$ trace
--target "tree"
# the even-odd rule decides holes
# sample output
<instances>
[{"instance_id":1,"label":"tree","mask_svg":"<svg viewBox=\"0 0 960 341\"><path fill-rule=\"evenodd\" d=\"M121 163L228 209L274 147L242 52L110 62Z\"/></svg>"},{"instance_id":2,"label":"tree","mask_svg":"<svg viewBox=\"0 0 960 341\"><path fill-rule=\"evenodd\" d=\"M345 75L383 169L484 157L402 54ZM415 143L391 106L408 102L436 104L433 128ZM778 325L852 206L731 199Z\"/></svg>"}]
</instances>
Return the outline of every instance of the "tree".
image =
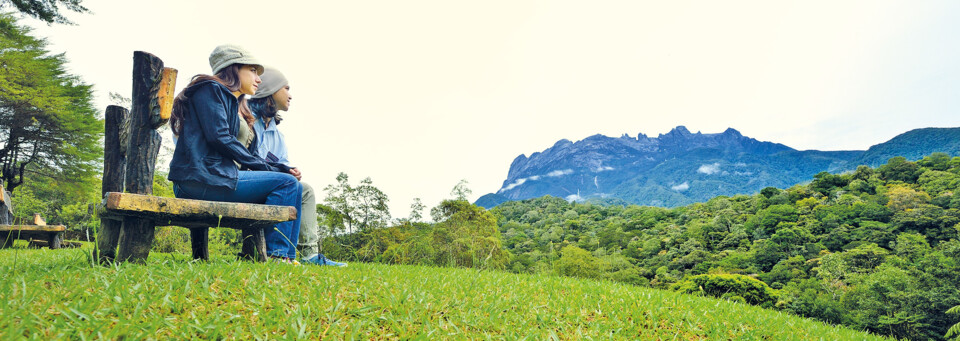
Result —
<instances>
[{"instance_id":1,"label":"tree","mask_svg":"<svg viewBox=\"0 0 960 341\"><path fill-rule=\"evenodd\" d=\"M960 340L960 321L950 327L945 337L950 338L954 340ZM957 305L946 311L947 314L956 314L960 313L960 305Z\"/></svg>"},{"instance_id":2,"label":"tree","mask_svg":"<svg viewBox=\"0 0 960 341\"><path fill-rule=\"evenodd\" d=\"M754 234L755 239L761 239L769 236L776 232L776 226L782 222L796 222L800 214L793 205L773 205L759 212L756 216L747 222L747 231Z\"/></svg>"},{"instance_id":3,"label":"tree","mask_svg":"<svg viewBox=\"0 0 960 341\"><path fill-rule=\"evenodd\" d=\"M932 170L942 171L946 171L950 166L951 157L947 153L939 152L935 152L925 157L917 162L918 165L924 167L928 168Z\"/></svg>"},{"instance_id":4,"label":"tree","mask_svg":"<svg viewBox=\"0 0 960 341\"><path fill-rule=\"evenodd\" d=\"M920 171L919 167L916 163L908 161L902 155L889 159L887 164L883 165L878 168L879 172L884 179L895 181L902 181L908 183L915 183L919 175Z\"/></svg>"},{"instance_id":5,"label":"tree","mask_svg":"<svg viewBox=\"0 0 960 341\"><path fill-rule=\"evenodd\" d=\"M358 226L361 231L387 227L390 220L390 216L388 204L389 200L385 193L373 185L371 178L368 177L361 181L359 186L355 187L356 210L358 221Z\"/></svg>"},{"instance_id":6,"label":"tree","mask_svg":"<svg viewBox=\"0 0 960 341\"><path fill-rule=\"evenodd\" d=\"M419 222L423 217L423 212L426 206L422 202L420 198L414 198L414 202L411 205L411 212L409 218L408 218L410 222Z\"/></svg>"},{"instance_id":7,"label":"tree","mask_svg":"<svg viewBox=\"0 0 960 341\"><path fill-rule=\"evenodd\" d=\"M845 178L844 176L832 174L827 172L820 172L814 176L814 179L809 186L813 190L828 196L834 188L840 188L844 187L849 183L849 179Z\"/></svg>"},{"instance_id":8,"label":"tree","mask_svg":"<svg viewBox=\"0 0 960 341\"><path fill-rule=\"evenodd\" d=\"M452 190L450 194L453 196L455 200L460 200L467 201L470 194L472 194L472 190L467 187L468 183L467 179L461 179L458 183Z\"/></svg>"},{"instance_id":9,"label":"tree","mask_svg":"<svg viewBox=\"0 0 960 341\"><path fill-rule=\"evenodd\" d=\"M905 211L909 209L915 209L930 201L930 196L924 192L919 192L911 188L904 186L892 186L886 193L889 199L889 201L886 206L895 212Z\"/></svg>"},{"instance_id":10,"label":"tree","mask_svg":"<svg viewBox=\"0 0 960 341\"><path fill-rule=\"evenodd\" d=\"M323 190L328 193L324 200L326 204L325 208L329 208L332 212L326 212L325 217L335 216L335 218L339 218L341 222L330 225L332 229L341 230L348 232L352 232L355 218L354 215L355 205L352 204L353 200L354 191L353 187L349 184L349 176L345 173L341 172L336 177L337 183L329 185Z\"/></svg>"},{"instance_id":11,"label":"tree","mask_svg":"<svg viewBox=\"0 0 960 341\"><path fill-rule=\"evenodd\" d=\"M763 282L748 276L733 274L706 274L691 277L674 285L672 289L683 293L694 294L702 294L734 301L739 301L768 308L773 307L779 297L779 293Z\"/></svg>"},{"instance_id":12,"label":"tree","mask_svg":"<svg viewBox=\"0 0 960 341\"><path fill-rule=\"evenodd\" d=\"M586 278L596 278L600 276L601 261L587 251L573 245L568 245L561 250L561 257L554 262L554 268L557 273L561 275L568 276Z\"/></svg>"},{"instance_id":13,"label":"tree","mask_svg":"<svg viewBox=\"0 0 960 341\"><path fill-rule=\"evenodd\" d=\"M0 14L0 95L0 179L10 192L23 183L25 175L46 176L56 179L59 186L83 192L92 190L96 185L96 178L103 152L99 142L103 132L103 124L94 108L91 86L65 71L66 57L62 54L49 55L46 40L31 36L29 28L18 25L15 19L9 14Z\"/></svg>"},{"instance_id":14,"label":"tree","mask_svg":"<svg viewBox=\"0 0 960 341\"><path fill-rule=\"evenodd\" d=\"M348 233L386 227L390 219L388 203L389 199L383 192L373 185L372 181L369 177L362 180L358 186L354 186L349 183L349 176L341 171L336 178L337 183L326 187L327 196L324 201L344 223L331 226L342 226ZM331 217L330 213L324 216Z\"/></svg>"},{"instance_id":15,"label":"tree","mask_svg":"<svg viewBox=\"0 0 960 341\"><path fill-rule=\"evenodd\" d=\"M20 12L31 17L44 21L49 24L55 23L68 24L74 24L61 15L60 8L61 6L67 10L79 13L89 13L88 9L81 5L83 0L0 0L0 9L10 6L14 7Z\"/></svg>"},{"instance_id":16,"label":"tree","mask_svg":"<svg viewBox=\"0 0 960 341\"><path fill-rule=\"evenodd\" d=\"M898 338L915 340L928 338L932 335L924 335L929 326L929 318L923 310L925 299L923 291L918 287L922 284L907 271L889 264L883 264L873 272L858 278L856 285L843 297L842 301L847 307L856 327L887 335L891 335Z\"/></svg>"},{"instance_id":17,"label":"tree","mask_svg":"<svg viewBox=\"0 0 960 341\"><path fill-rule=\"evenodd\" d=\"M896 255L901 257L907 261L912 262L920 258L930 252L931 248L924 235L912 233L900 233L897 237L894 249Z\"/></svg>"},{"instance_id":18,"label":"tree","mask_svg":"<svg viewBox=\"0 0 960 341\"><path fill-rule=\"evenodd\" d=\"M505 269L509 261L509 253L503 249L502 237L497 225L497 220L495 216L483 208L472 204L465 200L445 200L434 209L438 214L439 219L426 239L435 247L435 264L441 265L493 269Z\"/></svg>"}]
</instances>

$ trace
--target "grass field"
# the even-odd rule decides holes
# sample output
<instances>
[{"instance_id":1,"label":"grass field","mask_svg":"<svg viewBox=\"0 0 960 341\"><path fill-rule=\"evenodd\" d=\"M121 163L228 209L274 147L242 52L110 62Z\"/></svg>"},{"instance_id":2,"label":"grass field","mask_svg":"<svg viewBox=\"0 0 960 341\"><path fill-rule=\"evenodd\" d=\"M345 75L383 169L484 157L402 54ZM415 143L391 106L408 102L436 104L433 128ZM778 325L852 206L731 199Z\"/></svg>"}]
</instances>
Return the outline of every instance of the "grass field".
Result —
<instances>
[{"instance_id":1,"label":"grass field","mask_svg":"<svg viewBox=\"0 0 960 341\"><path fill-rule=\"evenodd\" d=\"M0 339L192 339L622 339L851 340L880 339L876 336L751 306L608 282L477 270L351 263L348 268L259 264L219 258L207 263L192 263L186 255L152 254L147 265L90 266L88 248L59 250L14 249L0 250Z\"/></svg>"}]
</instances>

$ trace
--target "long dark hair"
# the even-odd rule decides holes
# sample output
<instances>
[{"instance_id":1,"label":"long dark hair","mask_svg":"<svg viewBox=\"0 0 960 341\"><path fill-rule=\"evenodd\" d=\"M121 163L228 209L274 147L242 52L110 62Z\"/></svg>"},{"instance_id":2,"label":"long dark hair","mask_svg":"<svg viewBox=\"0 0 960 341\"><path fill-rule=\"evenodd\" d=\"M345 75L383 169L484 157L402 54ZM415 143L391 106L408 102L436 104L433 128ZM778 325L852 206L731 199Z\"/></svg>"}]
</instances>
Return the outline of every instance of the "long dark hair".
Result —
<instances>
[{"instance_id":1,"label":"long dark hair","mask_svg":"<svg viewBox=\"0 0 960 341\"><path fill-rule=\"evenodd\" d=\"M201 74L194 76L191 81L177 96L174 100L171 115L169 122L171 129L175 135L181 135L183 130L183 122L188 108L186 103L189 99L188 92L192 87L201 82L211 80L215 81L227 87L230 91L235 92L240 90L241 84L239 77L239 73L243 65L241 64L233 64L224 68L218 72L214 76ZM239 112L243 117L251 131L253 131L253 126L254 118L247 104L246 94L242 94L238 97L239 103Z\"/></svg>"},{"instance_id":2,"label":"long dark hair","mask_svg":"<svg viewBox=\"0 0 960 341\"><path fill-rule=\"evenodd\" d=\"M279 115L279 111L272 95L267 97L250 99L248 103L249 109L258 114L262 118L272 118L275 120L275 124L280 124L283 118Z\"/></svg>"}]
</instances>

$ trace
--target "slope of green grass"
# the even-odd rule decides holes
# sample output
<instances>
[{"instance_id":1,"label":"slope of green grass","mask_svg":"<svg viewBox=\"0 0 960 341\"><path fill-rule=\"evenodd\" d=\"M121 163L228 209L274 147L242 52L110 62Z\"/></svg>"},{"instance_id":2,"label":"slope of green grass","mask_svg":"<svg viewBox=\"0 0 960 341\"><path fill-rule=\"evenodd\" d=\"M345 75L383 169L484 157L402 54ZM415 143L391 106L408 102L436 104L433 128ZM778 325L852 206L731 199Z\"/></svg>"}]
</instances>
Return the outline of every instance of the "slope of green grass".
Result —
<instances>
[{"instance_id":1,"label":"slope of green grass","mask_svg":"<svg viewBox=\"0 0 960 341\"><path fill-rule=\"evenodd\" d=\"M111 267L90 267L87 249L59 250L0 249L0 339L166 339L170 338L237 339L319 338L352 339L741 339L785 340L792 339L855 340L880 338L871 335L747 305L601 281L459 269L353 263L347 268L258 264L219 258L208 263L192 263L185 255L153 254L147 266L125 264Z\"/></svg>"}]
</instances>

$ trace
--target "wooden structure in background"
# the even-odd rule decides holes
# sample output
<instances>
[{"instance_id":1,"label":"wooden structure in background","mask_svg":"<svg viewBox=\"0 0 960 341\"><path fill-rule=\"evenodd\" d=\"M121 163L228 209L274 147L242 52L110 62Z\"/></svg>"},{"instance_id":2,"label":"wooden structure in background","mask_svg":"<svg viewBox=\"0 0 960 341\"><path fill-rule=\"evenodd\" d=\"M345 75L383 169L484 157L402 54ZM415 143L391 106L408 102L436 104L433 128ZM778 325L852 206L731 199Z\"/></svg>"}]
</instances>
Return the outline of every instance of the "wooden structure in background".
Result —
<instances>
[{"instance_id":1,"label":"wooden structure in background","mask_svg":"<svg viewBox=\"0 0 960 341\"><path fill-rule=\"evenodd\" d=\"M44 246L54 249L60 248L63 243L63 236L66 229L64 225L47 225L39 214L35 214L33 220L33 224L14 224L12 201L9 193L0 185L0 248L6 248L11 247L16 239L26 240L31 241L36 240L43 241Z\"/></svg>"},{"instance_id":2,"label":"wooden structure in background","mask_svg":"<svg viewBox=\"0 0 960 341\"><path fill-rule=\"evenodd\" d=\"M13 209L11 193L5 190L1 184L0 187L0 196L3 196L0 199L0 225L9 225L13 224Z\"/></svg>"},{"instance_id":3,"label":"wooden structure in background","mask_svg":"<svg viewBox=\"0 0 960 341\"><path fill-rule=\"evenodd\" d=\"M40 240L51 249L60 249L63 242L63 235L66 228L62 225L0 225L0 248L7 248L13 245L14 240L18 239L25 240Z\"/></svg>"},{"instance_id":4,"label":"wooden structure in background","mask_svg":"<svg viewBox=\"0 0 960 341\"><path fill-rule=\"evenodd\" d=\"M134 51L132 108L129 113L121 107L111 106L107 108L105 121L103 190L104 200L97 208L102 220L98 238L97 252L100 262L123 261L145 263L153 243L155 227L171 225L190 228L194 259L209 259L208 242L209 227L229 227L243 230L243 245L241 257L258 261L266 261L266 250L263 228L277 223L296 219L296 207L261 205L155 197L151 195L156 161L162 139L156 130L167 122L170 117L177 70L165 67L159 58L146 52Z\"/></svg>"}]
</instances>

